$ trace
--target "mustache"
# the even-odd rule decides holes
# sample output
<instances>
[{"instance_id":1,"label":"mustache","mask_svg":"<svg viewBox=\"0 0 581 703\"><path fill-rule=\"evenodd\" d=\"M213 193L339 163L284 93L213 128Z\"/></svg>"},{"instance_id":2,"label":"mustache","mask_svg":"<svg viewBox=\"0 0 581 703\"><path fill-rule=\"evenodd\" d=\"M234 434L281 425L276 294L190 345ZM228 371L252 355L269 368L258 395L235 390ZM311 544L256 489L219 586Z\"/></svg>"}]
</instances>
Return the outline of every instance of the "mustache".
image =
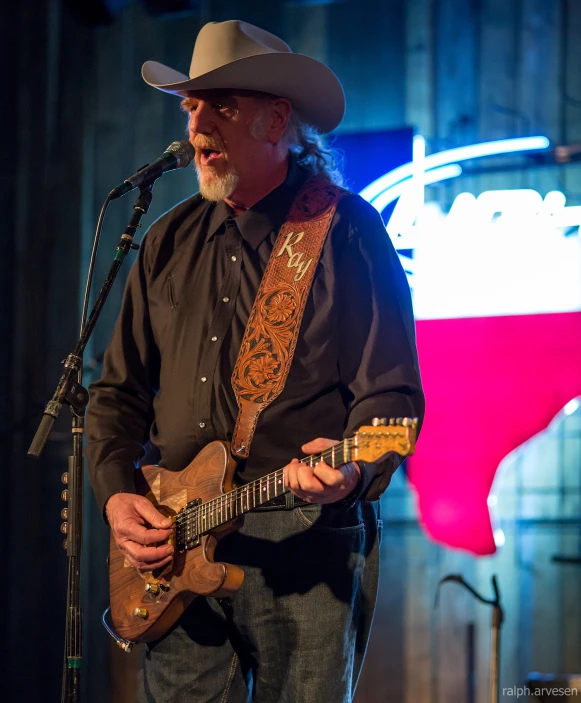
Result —
<instances>
[{"instance_id":1,"label":"mustache","mask_svg":"<svg viewBox=\"0 0 581 703\"><path fill-rule=\"evenodd\" d=\"M201 136L196 136L192 143L194 147L197 151L204 149L210 149L222 152L226 150L221 140L213 138Z\"/></svg>"}]
</instances>

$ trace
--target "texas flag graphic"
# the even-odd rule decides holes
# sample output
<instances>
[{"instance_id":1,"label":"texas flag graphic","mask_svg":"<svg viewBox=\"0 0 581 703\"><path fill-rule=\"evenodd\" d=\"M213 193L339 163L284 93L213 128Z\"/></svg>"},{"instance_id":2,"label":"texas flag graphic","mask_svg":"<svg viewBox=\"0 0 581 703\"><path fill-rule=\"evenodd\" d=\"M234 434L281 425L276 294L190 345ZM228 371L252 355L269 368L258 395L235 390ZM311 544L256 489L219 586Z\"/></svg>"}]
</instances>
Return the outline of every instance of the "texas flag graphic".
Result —
<instances>
[{"instance_id":1,"label":"texas flag graphic","mask_svg":"<svg viewBox=\"0 0 581 703\"><path fill-rule=\"evenodd\" d=\"M411 159L367 184L360 192L384 217L386 228L400 255L412 289L420 364L426 397L426 416L415 455L407 461L408 477L416 496L421 523L430 537L441 544L482 556L496 552L494 532L487 502L497 469L504 458L549 425L554 417L581 394L581 207L566 207L566 196L557 190L540 193L533 189L493 190L475 189L458 194L448 209L431 200L426 186L462 175L461 162L485 156L546 149L550 144L544 137L504 140L454 149L426 156L422 137L410 138Z\"/></svg>"},{"instance_id":2,"label":"texas flag graphic","mask_svg":"<svg viewBox=\"0 0 581 703\"><path fill-rule=\"evenodd\" d=\"M444 218L439 232L432 218L432 230L414 250L413 292L419 357L427 404L426 418L416 453L408 462L408 476L416 493L421 520L429 535L438 542L479 555L493 554L495 545L487 501L498 465L512 451L544 429L566 404L581 394L581 240L578 231L566 235L561 228L548 227L534 216L483 222L477 198L472 215L455 231ZM497 199L515 197L515 192L496 191Z\"/></svg>"}]
</instances>

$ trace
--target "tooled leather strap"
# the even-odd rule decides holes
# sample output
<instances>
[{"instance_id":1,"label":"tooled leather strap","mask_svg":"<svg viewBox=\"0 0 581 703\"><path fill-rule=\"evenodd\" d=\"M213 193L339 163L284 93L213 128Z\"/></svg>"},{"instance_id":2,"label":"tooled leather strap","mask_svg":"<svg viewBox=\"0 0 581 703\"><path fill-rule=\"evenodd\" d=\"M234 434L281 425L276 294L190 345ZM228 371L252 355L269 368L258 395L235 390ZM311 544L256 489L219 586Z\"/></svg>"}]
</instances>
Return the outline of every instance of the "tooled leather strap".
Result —
<instances>
[{"instance_id":1,"label":"tooled leather strap","mask_svg":"<svg viewBox=\"0 0 581 703\"><path fill-rule=\"evenodd\" d=\"M251 311L232 377L232 384L239 408L232 443L232 453L241 458L247 458L259 415L283 390L290 368L306 303L323 246L340 198L345 191L317 177L311 177L303 185L295 199L285 222L281 229L270 257Z\"/></svg>"}]
</instances>

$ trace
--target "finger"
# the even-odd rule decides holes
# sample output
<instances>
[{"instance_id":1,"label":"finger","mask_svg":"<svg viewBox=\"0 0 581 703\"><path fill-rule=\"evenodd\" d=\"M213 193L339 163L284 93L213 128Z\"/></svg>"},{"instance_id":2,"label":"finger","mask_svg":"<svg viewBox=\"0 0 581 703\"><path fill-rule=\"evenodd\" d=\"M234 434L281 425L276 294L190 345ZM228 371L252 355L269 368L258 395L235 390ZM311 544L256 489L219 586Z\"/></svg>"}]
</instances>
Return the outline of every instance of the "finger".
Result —
<instances>
[{"instance_id":1,"label":"finger","mask_svg":"<svg viewBox=\"0 0 581 703\"><path fill-rule=\"evenodd\" d=\"M314 467L313 472L314 476L325 486L330 487L337 487L345 483L346 479L346 476L342 469L334 469L323 462L320 462Z\"/></svg>"},{"instance_id":2,"label":"finger","mask_svg":"<svg viewBox=\"0 0 581 703\"><path fill-rule=\"evenodd\" d=\"M297 470L297 475L300 492L308 494L318 494L324 491L325 487L323 483L315 475L314 477L313 468L300 464Z\"/></svg>"},{"instance_id":3,"label":"finger","mask_svg":"<svg viewBox=\"0 0 581 703\"><path fill-rule=\"evenodd\" d=\"M170 557L163 560L153 563L144 563L128 558L129 563L140 572L142 573L159 569L171 563L173 557Z\"/></svg>"},{"instance_id":4,"label":"finger","mask_svg":"<svg viewBox=\"0 0 581 703\"><path fill-rule=\"evenodd\" d=\"M146 547L126 539L121 546L122 550L136 561L149 564L165 559L173 553L173 546L169 545L165 545L158 547L150 546Z\"/></svg>"},{"instance_id":5,"label":"finger","mask_svg":"<svg viewBox=\"0 0 581 703\"><path fill-rule=\"evenodd\" d=\"M171 530L151 529L138 524L137 522L128 519L124 521L115 528L116 535L127 538L142 545L148 545L166 541L171 534Z\"/></svg>"},{"instance_id":6,"label":"finger","mask_svg":"<svg viewBox=\"0 0 581 703\"><path fill-rule=\"evenodd\" d=\"M317 438L301 446L302 451L308 454L313 453L320 452L338 443L338 440L336 440L325 438Z\"/></svg>"},{"instance_id":7,"label":"finger","mask_svg":"<svg viewBox=\"0 0 581 703\"><path fill-rule=\"evenodd\" d=\"M285 467L284 472L284 480L285 484L293 493L299 489L298 477L297 476L297 471L300 466L300 462L295 458Z\"/></svg>"},{"instance_id":8,"label":"finger","mask_svg":"<svg viewBox=\"0 0 581 703\"><path fill-rule=\"evenodd\" d=\"M134 507L135 511L149 523L153 528L167 528L171 527L171 520L167 518L160 512L145 498L141 497L143 500L135 500Z\"/></svg>"}]
</instances>

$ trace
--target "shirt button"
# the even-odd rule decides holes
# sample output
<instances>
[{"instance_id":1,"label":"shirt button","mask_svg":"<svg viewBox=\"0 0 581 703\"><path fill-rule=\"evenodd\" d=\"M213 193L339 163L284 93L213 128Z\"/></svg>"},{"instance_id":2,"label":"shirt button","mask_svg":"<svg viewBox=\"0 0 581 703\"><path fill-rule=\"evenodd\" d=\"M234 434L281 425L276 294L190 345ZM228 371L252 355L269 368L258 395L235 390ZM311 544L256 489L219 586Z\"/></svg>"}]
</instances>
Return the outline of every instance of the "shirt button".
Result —
<instances>
[{"instance_id":1,"label":"shirt button","mask_svg":"<svg viewBox=\"0 0 581 703\"><path fill-rule=\"evenodd\" d=\"M218 338L216 336L212 336L211 339L212 342L216 342Z\"/></svg>"},{"instance_id":2,"label":"shirt button","mask_svg":"<svg viewBox=\"0 0 581 703\"><path fill-rule=\"evenodd\" d=\"M224 303L228 303L229 301L229 297L225 297L222 299Z\"/></svg>"},{"instance_id":3,"label":"shirt button","mask_svg":"<svg viewBox=\"0 0 581 703\"><path fill-rule=\"evenodd\" d=\"M199 425L200 428L203 429L205 428L206 424L204 422L200 422Z\"/></svg>"},{"instance_id":4,"label":"shirt button","mask_svg":"<svg viewBox=\"0 0 581 703\"><path fill-rule=\"evenodd\" d=\"M232 257L231 255L231 260L234 262L238 261L237 260L237 256L233 255Z\"/></svg>"},{"instance_id":5,"label":"shirt button","mask_svg":"<svg viewBox=\"0 0 581 703\"><path fill-rule=\"evenodd\" d=\"M203 376L202 378L201 376L201 382L204 383L207 381L207 377Z\"/></svg>"}]
</instances>

